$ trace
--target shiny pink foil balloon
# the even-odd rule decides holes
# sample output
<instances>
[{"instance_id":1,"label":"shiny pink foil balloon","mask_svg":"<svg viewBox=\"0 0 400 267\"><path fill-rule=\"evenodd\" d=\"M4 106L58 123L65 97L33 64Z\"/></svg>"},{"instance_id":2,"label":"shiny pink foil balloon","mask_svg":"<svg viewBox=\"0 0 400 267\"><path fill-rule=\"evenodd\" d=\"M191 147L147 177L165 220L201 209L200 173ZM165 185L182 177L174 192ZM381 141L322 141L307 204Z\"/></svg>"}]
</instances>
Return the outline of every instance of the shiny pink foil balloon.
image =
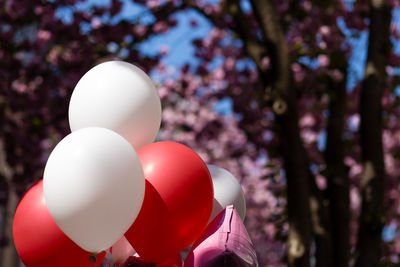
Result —
<instances>
[{"instance_id":1,"label":"shiny pink foil balloon","mask_svg":"<svg viewBox=\"0 0 400 267\"><path fill-rule=\"evenodd\" d=\"M232 205L230 205L223 210L219 214L210 224L199 239L194 244L185 261L184 267L257 267L258 264L255 250L241 219Z\"/></svg>"}]
</instances>

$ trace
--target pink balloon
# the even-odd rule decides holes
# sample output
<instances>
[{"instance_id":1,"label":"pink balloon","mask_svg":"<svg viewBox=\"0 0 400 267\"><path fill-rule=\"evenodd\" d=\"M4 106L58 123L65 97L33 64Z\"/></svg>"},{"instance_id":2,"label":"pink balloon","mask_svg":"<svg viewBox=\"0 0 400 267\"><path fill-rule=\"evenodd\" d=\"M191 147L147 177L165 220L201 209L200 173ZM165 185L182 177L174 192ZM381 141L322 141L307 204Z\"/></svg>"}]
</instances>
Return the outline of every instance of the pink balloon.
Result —
<instances>
[{"instance_id":1,"label":"pink balloon","mask_svg":"<svg viewBox=\"0 0 400 267\"><path fill-rule=\"evenodd\" d=\"M184 267L254 267L258 266L256 254L250 238L242 221L238 214L231 204L218 214L218 215L210 224L200 237L194 244L185 261Z\"/></svg>"},{"instance_id":2,"label":"pink balloon","mask_svg":"<svg viewBox=\"0 0 400 267\"><path fill-rule=\"evenodd\" d=\"M113 261L117 263L121 263L125 262L128 258L136 253L132 246L131 245L125 237L126 236L122 236L111 248L110 250Z\"/></svg>"}]
</instances>

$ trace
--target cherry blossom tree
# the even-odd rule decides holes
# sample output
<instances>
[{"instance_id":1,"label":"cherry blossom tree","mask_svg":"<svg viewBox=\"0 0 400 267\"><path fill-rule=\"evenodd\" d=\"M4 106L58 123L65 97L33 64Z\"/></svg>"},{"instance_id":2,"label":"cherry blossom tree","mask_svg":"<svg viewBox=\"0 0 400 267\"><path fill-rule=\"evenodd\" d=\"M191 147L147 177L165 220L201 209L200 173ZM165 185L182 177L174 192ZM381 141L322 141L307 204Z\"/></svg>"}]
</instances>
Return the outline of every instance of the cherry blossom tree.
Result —
<instances>
[{"instance_id":1,"label":"cherry blossom tree","mask_svg":"<svg viewBox=\"0 0 400 267\"><path fill-rule=\"evenodd\" d=\"M163 103L163 123L158 138L185 143L196 151L205 161L228 169L240 180L246 194L248 209L245 223L257 250L260 266L375 266L399 262L400 246L399 222L400 128L399 56L392 47L400 38L398 24L392 23L392 11L399 5L399 1L316 1L312 0L296 1L257 0L243 1L162 0L135 1L144 11L140 14L121 17L122 10L127 1L112 0L105 5L87 5L83 8L75 1L22 1L2 0L0 16L0 118L2 126L0 133L1 208L3 213L2 266L16 266L16 258L12 243L11 228L12 215L18 200L29 185L41 177L47 157L54 146L69 130L67 119L68 100L77 81L92 66L102 61L117 58L134 63L153 75ZM145 55L140 46L154 36L162 36L178 26L177 13L191 11L203 16L213 27L205 38L193 40L194 58L182 66L169 66L163 59L169 52L165 47L155 54ZM358 51L354 43L366 34L368 46ZM189 18L188 22L195 29L199 24ZM357 69L362 69L363 77L357 77ZM222 110L217 107L228 102L228 107ZM61 14L69 14L68 19L62 19ZM366 56L365 68L362 56L363 52ZM144 16L153 18L145 21Z\"/></svg>"}]
</instances>

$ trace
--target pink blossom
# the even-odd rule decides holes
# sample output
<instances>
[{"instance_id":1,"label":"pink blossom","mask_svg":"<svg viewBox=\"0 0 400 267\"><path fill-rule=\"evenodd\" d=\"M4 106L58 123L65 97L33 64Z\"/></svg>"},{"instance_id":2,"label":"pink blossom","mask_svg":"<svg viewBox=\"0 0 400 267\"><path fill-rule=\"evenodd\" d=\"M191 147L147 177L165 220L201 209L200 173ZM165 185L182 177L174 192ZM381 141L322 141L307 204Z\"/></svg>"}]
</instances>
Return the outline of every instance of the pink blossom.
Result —
<instances>
[{"instance_id":1,"label":"pink blossom","mask_svg":"<svg viewBox=\"0 0 400 267\"><path fill-rule=\"evenodd\" d=\"M37 15L41 15L43 12L44 8L41 6L36 6L34 9L35 14Z\"/></svg>"},{"instance_id":2,"label":"pink blossom","mask_svg":"<svg viewBox=\"0 0 400 267\"><path fill-rule=\"evenodd\" d=\"M231 57L228 57L225 59L225 63L224 63L227 70L233 70L235 66L235 59Z\"/></svg>"},{"instance_id":3,"label":"pink blossom","mask_svg":"<svg viewBox=\"0 0 400 267\"><path fill-rule=\"evenodd\" d=\"M160 4L158 0L147 0L149 1L145 1L148 8L152 9L157 8Z\"/></svg>"},{"instance_id":4,"label":"pink blossom","mask_svg":"<svg viewBox=\"0 0 400 267\"><path fill-rule=\"evenodd\" d=\"M102 26L102 22L100 18L98 17L94 17L91 21L91 26L93 29L97 29L101 27Z\"/></svg>"},{"instance_id":5,"label":"pink blossom","mask_svg":"<svg viewBox=\"0 0 400 267\"><path fill-rule=\"evenodd\" d=\"M166 23L162 21L161 22L157 22L153 27L153 31L157 33L163 33L167 32L169 28L167 24L168 23Z\"/></svg>"},{"instance_id":6,"label":"pink blossom","mask_svg":"<svg viewBox=\"0 0 400 267\"><path fill-rule=\"evenodd\" d=\"M358 128L360 123L360 118L359 114L354 114L348 118L348 122L350 129L354 130L355 132Z\"/></svg>"},{"instance_id":7,"label":"pink blossom","mask_svg":"<svg viewBox=\"0 0 400 267\"><path fill-rule=\"evenodd\" d=\"M323 67L327 67L329 65L330 61L329 57L326 55L318 55L317 59L319 64L319 66Z\"/></svg>"},{"instance_id":8,"label":"pink blossom","mask_svg":"<svg viewBox=\"0 0 400 267\"><path fill-rule=\"evenodd\" d=\"M224 70L221 68L217 68L219 69L216 69L213 73L214 78L218 80L222 80L224 78L225 74Z\"/></svg>"},{"instance_id":9,"label":"pink blossom","mask_svg":"<svg viewBox=\"0 0 400 267\"><path fill-rule=\"evenodd\" d=\"M300 120L299 124L301 128L309 127L313 127L315 125L316 121L314 117L311 113L306 113Z\"/></svg>"},{"instance_id":10,"label":"pink blossom","mask_svg":"<svg viewBox=\"0 0 400 267\"><path fill-rule=\"evenodd\" d=\"M267 223L264 227L264 231L268 236L271 240L272 239L275 237L277 231L275 225L271 223Z\"/></svg>"},{"instance_id":11,"label":"pink blossom","mask_svg":"<svg viewBox=\"0 0 400 267\"><path fill-rule=\"evenodd\" d=\"M312 8L312 5L310 1L303 1L302 4L305 11L310 12Z\"/></svg>"},{"instance_id":12,"label":"pink blossom","mask_svg":"<svg viewBox=\"0 0 400 267\"><path fill-rule=\"evenodd\" d=\"M324 41L322 41L318 43L319 47L322 49L326 49L327 47L327 43Z\"/></svg>"},{"instance_id":13,"label":"pink blossom","mask_svg":"<svg viewBox=\"0 0 400 267\"><path fill-rule=\"evenodd\" d=\"M318 139L318 133L315 132L309 129L306 129L301 131L301 136L304 141L306 144L315 143Z\"/></svg>"},{"instance_id":14,"label":"pink blossom","mask_svg":"<svg viewBox=\"0 0 400 267\"><path fill-rule=\"evenodd\" d=\"M360 164L355 164L351 166L350 167L349 176L352 177L360 177L360 176L362 172L362 165Z\"/></svg>"},{"instance_id":15,"label":"pink blossom","mask_svg":"<svg viewBox=\"0 0 400 267\"><path fill-rule=\"evenodd\" d=\"M52 35L51 32L44 30L39 30L37 33L37 38L41 40L46 41L50 40Z\"/></svg>"},{"instance_id":16,"label":"pink blossom","mask_svg":"<svg viewBox=\"0 0 400 267\"><path fill-rule=\"evenodd\" d=\"M361 203L361 199L360 194L356 188L352 188L350 191L350 200L351 208L353 211L358 213L360 211Z\"/></svg>"},{"instance_id":17,"label":"pink blossom","mask_svg":"<svg viewBox=\"0 0 400 267\"><path fill-rule=\"evenodd\" d=\"M12 87L16 92L21 93L26 93L28 88L28 86L24 83L18 80L14 80L12 83Z\"/></svg>"},{"instance_id":18,"label":"pink blossom","mask_svg":"<svg viewBox=\"0 0 400 267\"><path fill-rule=\"evenodd\" d=\"M302 69L301 65L297 63L293 63L292 66L292 70L294 74L294 77L296 82L300 82L304 80L305 76L304 70Z\"/></svg>"},{"instance_id":19,"label":"pink blossom","mask_svg":"<svg viewBox=\"0 0 400 267\"><path fill-rule=\"evenodd\" d=\"M263 67L265 68L269 68L270 64L270 58L268 57L263 57L262 62Z\"/></svg>"},{"instance_id":20,"label":"pink blossom","mask_svg":"<svg viewBox=\"0 0 400 267\"><path fill-rule=\"evenodd\" d=\"M343 74L342 72L336 69L335 69L331 71L330 70L330 75L334 80L338 82L342 80L343 80L344 75Z\"/></svg>"},{"instance_id":21,"label":"pink blossom","mask_svg":"<svg viewBox=\"0 0 400 267\"><path fill-rule=\"evenodd\" d=\"M133 29L134 33L139 37L143 36L146 32L148 27L144 25L135 25Z\"/></svg>"},{"instance_id":22,"label":"pink blossom","mask_svg":"<svg viewBox=\"0 0 400 267\"><path fill-rule=\"evenodd\" d=\"M319 189L324 190L327 188L327 182L326 177L325 177L321 175L317 174L316 177L316 182Z\"/></svg>"},{"instance_id":23,"label":"pink blossom","mask_svg":"<svg viewBox=\"0 0 400 267\"><path fill-rule=\"evenodd\" d=\"M330 28L328 26L324 25L319 28L319 32L323 35L329 35L330 33Z\"/></svg>"}]
</instances>

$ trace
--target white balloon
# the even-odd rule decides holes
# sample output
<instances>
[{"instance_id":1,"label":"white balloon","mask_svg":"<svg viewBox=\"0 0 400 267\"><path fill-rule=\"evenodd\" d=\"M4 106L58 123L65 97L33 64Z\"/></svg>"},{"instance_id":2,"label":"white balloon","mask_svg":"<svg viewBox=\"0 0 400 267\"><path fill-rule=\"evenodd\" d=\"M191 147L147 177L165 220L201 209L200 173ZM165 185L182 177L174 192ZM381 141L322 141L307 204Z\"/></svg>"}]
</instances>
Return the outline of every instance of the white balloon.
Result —
<instances>
[{"instance_id":1,"label":"white balloon","mask_svg":"<svg viewBox=\"0 0 400 267\"><path fill-rule=\"evenodd\" d=\"M246 204L245 200L244 193L237 179L228 171L220 167L213 165L207 165L210 172L212 178L214 189L214 198L213 209L209 221L211 221L223 210L229 205L233 205L237 211L242 220L244 220L246 212Z\"/></svg>"},{"instance_id":2,"label":"white balloon","mask_svg":"<svg viewBox=\"0 0 400 267\"><path fill-rule=\"evenodd\" d=\"M69 106L69 120L71 131L86 127L96 126L110 129L121 135L131 143L136 150L154 141L160 128L161 118L161 102L157 91L153 83L146 73L137 67L129 63L121 61L110 61L98 65L89 70L78 82L73 92Z\"/></svg>"},{"instance_id":3,"label":"white balloon","mask_svg":"<svg viewBox=\"0 0 400 267\"><path fill-rule=\"evenodd\" d=\"M138 157L134 149L123 137L108 129L96 127L90 127L73 132L60 141L50 155L45 167L43 180L45 200L49 211L55 221L62 231L84 250L95 253L106 250L116 242L129 228L137 217L143 202L145 189L145 181L143 171Z\"/></svg>"}]
</instances>

